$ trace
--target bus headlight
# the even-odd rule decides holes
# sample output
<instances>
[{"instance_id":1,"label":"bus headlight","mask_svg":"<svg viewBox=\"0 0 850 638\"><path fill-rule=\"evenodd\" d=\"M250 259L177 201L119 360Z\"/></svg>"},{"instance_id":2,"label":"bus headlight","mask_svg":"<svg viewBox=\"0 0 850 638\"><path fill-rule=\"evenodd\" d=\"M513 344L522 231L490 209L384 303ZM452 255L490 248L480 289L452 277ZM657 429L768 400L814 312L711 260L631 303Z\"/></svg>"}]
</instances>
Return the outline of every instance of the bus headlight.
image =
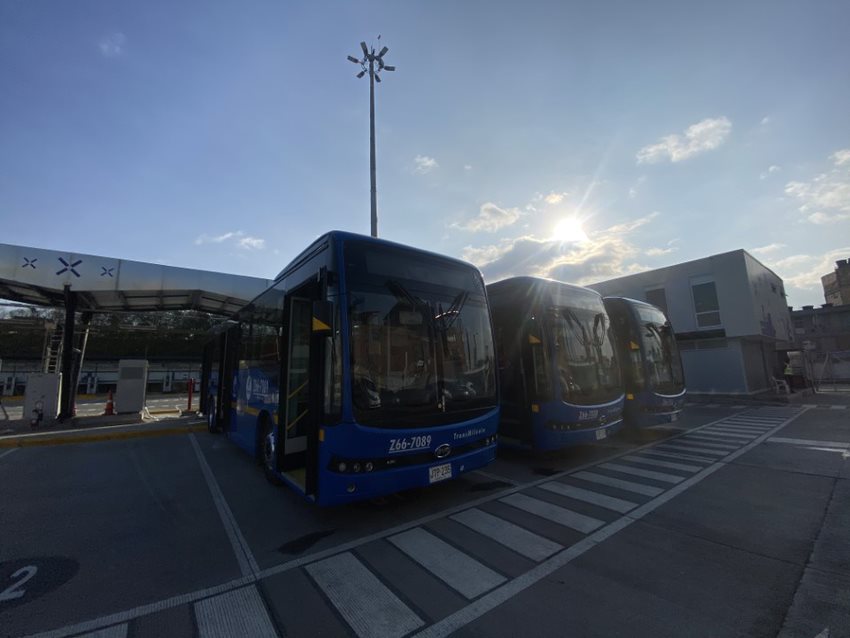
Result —
<instances>
[{"instance_id":1,"label":"bus headlight","mask_svg":"<svg viewBox=\"0 0 850 638\"><path fill-rule=\"evenodd\" d=\"M367 462L365 466L365 468L367 472L371 472L374 468L374 466L372 462Z\"/></svg>"},{"instance_id":2,"label":"bus headlight","mask_svg":"<svg viewBox=\"0 0 850 638\"><path fill-rule=\"evenodd\" d=\"M345 462L341 462L338 464L338 468L339 472L344 472L347 470L347 466Z\"/></svg>"}]
</instances>

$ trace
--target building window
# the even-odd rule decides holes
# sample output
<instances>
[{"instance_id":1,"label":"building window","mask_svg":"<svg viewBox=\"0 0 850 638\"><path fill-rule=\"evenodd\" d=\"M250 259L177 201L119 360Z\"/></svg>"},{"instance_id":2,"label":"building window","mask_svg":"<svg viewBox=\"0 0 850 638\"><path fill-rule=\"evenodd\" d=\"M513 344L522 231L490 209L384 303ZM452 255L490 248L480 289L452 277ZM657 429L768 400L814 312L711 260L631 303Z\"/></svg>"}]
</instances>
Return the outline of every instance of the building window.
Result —
<instances>
[{"instance_id":1,"label":"building window","mask_svg":"<svg viewBox=\"0 0 850 638\"><path fill-rule=\"evenodd\" d=\"M707 282L692 283L692 290L697 326L701 328L717 326L721 325L721 320L719 310L719 305L714 281L705 281Z\"/></svg>"},{"instance_id":2,"label":"building window","mask_svg":"<svg viewBox=\"0 0 850 638\"><path fill-rule=\"evenodd\" d=\"M659 288L645 290L645 297L647 302L657 307L662 309L665 314L669 316L665 291L663 287Z\"/></svg>"}]
</instances>

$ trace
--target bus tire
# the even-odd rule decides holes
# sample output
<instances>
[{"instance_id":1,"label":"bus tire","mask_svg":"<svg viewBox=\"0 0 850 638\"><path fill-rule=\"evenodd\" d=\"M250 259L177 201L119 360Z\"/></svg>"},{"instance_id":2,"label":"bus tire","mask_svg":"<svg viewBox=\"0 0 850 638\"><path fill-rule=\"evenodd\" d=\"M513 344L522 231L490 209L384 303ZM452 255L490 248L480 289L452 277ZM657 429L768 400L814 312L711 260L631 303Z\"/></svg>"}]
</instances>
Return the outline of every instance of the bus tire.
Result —
<instances>
[{"instance_id":1,"label":"bus tire","mask_svg":"<svg viewBox=\"0 0 850 638\"><path fill-rule=\"evenodd\" d=\"M209 398L207 408L207 421L208 431L211 433L216 433L220 432L220 428L217 417L216 404L215 398L211 397Z\"/></svg>"},{"instance_id":2,"label":"bus tire","mask_svg":"<svg viewBox=\"0 0 850 638\"><path fill-rule=\"evenodd\" d=\"M259 461L262 466L265 477L272 485L280 485L282 482L276 473L276 437L271 419L265 414L260 420L258 430L260 434L259 447Z\"/></svg>"}]
</instances>

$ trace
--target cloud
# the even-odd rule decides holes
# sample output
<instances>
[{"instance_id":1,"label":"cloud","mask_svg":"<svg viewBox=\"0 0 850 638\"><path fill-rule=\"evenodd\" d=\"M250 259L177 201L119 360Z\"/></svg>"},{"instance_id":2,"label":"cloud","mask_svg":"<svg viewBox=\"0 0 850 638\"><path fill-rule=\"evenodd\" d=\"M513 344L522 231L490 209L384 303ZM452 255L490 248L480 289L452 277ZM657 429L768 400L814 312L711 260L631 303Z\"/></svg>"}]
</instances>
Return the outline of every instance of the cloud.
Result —
<instances>
[{"instance_id":1,"label":"cloud","mask_svg":"<svg viewBox=\"0 0 850 638\"><path fill-rule=\"evenodd\" d=\"M780 171L781 167L777 165L770 165L768 169L760 174L760 179L763 180L767 178L770 175Z\"/></svg>"},{"instance_id":2,"label":"cloud","mask_svg":"<svg viewBox=\"0 0 850 638\"><path fill-rule=\"evenodd\" d=\"M589 241L564 243L554 239L542 239L529 235L504 240L497 244L480 247L466 246L461 257L479 266L489 282L512 276L529 275L548 277L580 284L585 284L645 269L633 262L642 252L626 238L628 234L658 218L659 213L655 213L590 234Z\"/></svg>"},{"instance_id":3,"label":"cloud","mask_svg":"<svg viewBox=\"0 0 850 638\"><path fill-rule=\"evenodd\" d=\"M468 164L465 164L463 168L464 168L465 171L470 171L473 169L472 165Z\"/></svg>"},{"instance_id":4,"label":"cloud","mask_svg":"<svg viewBox=\"0 0 850 638\"><path fill-rule=\"evenodd\" d=\"M836 166L841 166L849 162L850 162L850 149L844 149L837 151L830 156L830 159L832 159Z\"/></svg>"},{"instance_id":5,"label":"cloud","mask_svg":"<svg viewBox=\"0 0 850 638\"><path fill-rule=\"evenodd\" d=\"M644 254L651 257L661 256L669 254L678 251L679 247L677 245L680 239L674 239L666 243L666 247L660 248L651 248L644 251Z\"/></svg>"},{"instance_id":6,"label":"cloud","mask_svg":"<svg viewBox=\"0 0 850 638\"><path fill-rule=\"evenodd\" d=\"M543 201L550 205L556 205L562 202L569 193L563 192L554 192L554 191L543 197Z\"/></svg>"},{"instance_id":7,"label":"cloud","mask_svg":"<svg viewBox=\"0 0 850 638\"><path fill-rule=\"evenodd\" d=\"M767 245L755 248L750 249L750 252L757 254L767 255L768 254L773 253L781 249L786 247L786 245L781 243L772 243Z\"/></svg>"},{"instance_id":8,"label":"cloud","mask_svg":"<svg viewBox=\"0 0 850 638\"><path fill-rule=\"evenodd\" d=\"M246 236L239 239L237 243L238 247L251 250L262 250L265 246L265 239L257 238L249 236Z\"/></svg>"},{"instance_id":9,"label":"cloud","mask_svg":"<svg viewBox=\"0 0 850 638\"><path fill-rule=\"evenodd\" d=\"M414 165L413 172L419 174L426 174L440 167L435 158L422 155L418 155L413 159Z\"/></svg>"},{"instance_id":10,"label":"cloud","mask_svg":"<svg viewBox=\"0 0 850 638\"><path fill-rule=\"evenodd\" d=\"M787 183L784 190L786 194L798 199L800 203L799 209L809 222L820 225L840 222L850 219L850 149L835 151L830 157L834 165L829 171L819 174L809 181L792 181Z\"/></svg>"},{"instance_id":11,"label":"cloud","mask_svg":"<svg viewBox=\"0 0 850 638\"><path fill-rule=\"evenodd\" d=\"M220 244L230 241L238 248L248 250L261 250L265 248L265 240L247 235L242 230L237 230L214 236L203 234L196 238L194 242L195 245L212 244Z\"/></svg>"},{"instance_id":12,"label":"cloud","mask_svg":"<svg viewBox=\"0 0 850 638\"><path fill-rule=\"evenodd\" d=\"M821 277L833 271L835 262L840 259L846 259L850 254L850 245L829 251L821 255L798 254L789 256L776 261L767 261L767 265L775 271L782 278L786 285L786 289L791 288L803 291L822 291ZM807 297L811 297L810 293Z\"/></svg>"},{"instance_id":13,"label":"cloud","mask_svg":"<svg viewBox=\"0 0 850 638\"><path fill-rule=\"evenodd\" d=\"M521 212L516 208L501 208L492 202L488 202L480 206L478 215L462 224L455 224L454 227L472 231L477 231L494 232L500 229L513 224L520 218Z\"/></svg>"},{"instance_id":14,"label":"cloud","mask_svg":"<svg viewBox=\"0 0 850 638\"><path fill-rule=\"evenodd\" d=\"M763 126L768 124L771 122L771 118L768 116L766 116L762 118L760 122Z\"/></svg>"},{"instance_id":15,"label":"cloud","mask_svg":"<svg viewBox=\"0 0 850 638\"><path fill-rule=\"evenodd\" d=\"M636 156L638 164L647 163L656 163L667 160L674 162L682 161L701 153L718 148L725 142L731 132L732 124L726 117L705 119L688 127L683 135L673 134L662 137L657 143L645 146L639 150Z\"/></svg>"},{"instance_id":16,"label":"cloud","mask_svg":"<svg viewBox=\"0 0 850 638\"><path fill-rule=\"evenodd\" d=\"M98 47L102 55L109 58L117 57L123 54L127 39L124 33L119 32L115 32L102 37L98 43Z\"/></svg>"},{"instance_id":17,"label":"cloud","mask_svg":"<svg viewBox=\"0 0 850 638\"><path fill-rule=\"evenodd\" d=\"M646 180L646 176L640 176L633 184L629 189L628 194L629 199L633 199L639 194L639 190Z\"/></svg>"}]
</instances>

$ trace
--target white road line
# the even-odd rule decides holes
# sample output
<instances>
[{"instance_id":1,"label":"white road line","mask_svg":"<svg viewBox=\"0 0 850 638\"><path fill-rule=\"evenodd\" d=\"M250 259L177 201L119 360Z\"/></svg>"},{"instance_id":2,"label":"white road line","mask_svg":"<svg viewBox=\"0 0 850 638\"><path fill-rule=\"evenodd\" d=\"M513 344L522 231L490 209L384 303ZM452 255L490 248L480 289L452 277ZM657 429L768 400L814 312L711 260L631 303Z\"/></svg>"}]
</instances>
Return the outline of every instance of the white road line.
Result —
<instances>
[{"instance_id":1,"label":"white road line","mask_svg":"<svg viewBox=\"0 0 850 638\"><path fill-rule=\"evenodd\" d=\"M528 558L537 562L545 559L564 548L560 544L533 533L515 524L492 515L476 508L474 508L451 516L450 518Z\"/></svg>"},{"instance_id":2,"label":"white road line","mask_svg":"<svg viewBox=\"0 0 850 638\"><path fill-rule=\"evenodd\" d=\"M504 503L540 517L583 533L588 533L595 530L604 525L604 521L599 520L541 500L523 494L515 493L498 500Z\"/></svg>"},{"instance_id":3,"label":"white road line","mask_svg":"<svg viewBox=\"0 0 850 638\"><path fill-rule=\"evenodd\" d=\"M732 408L730 409L739 409L737 410L744 409L745 409L749 406L743 405L735 405L730 407Z\"/></svg>"},{"instance_id":4,"label":"white road line","mask_svg":"<svg viewBox=\"0 0 850 638\"><path fill-rule=\"evenodd\" d=\"M648 458L642 455L630 455L623 458L623 460L635 463L660 467L669 469L686 471L687 472L696 472L703 469L703 466L698 466L680 463L659 460L651 458Z\"/></svg>"},{"instance_id":5,"label":"white road line","mask_svg":"<svg viewBox=\"0 0 850 638\"><path fill-rule=\"evenodd\" d=\"M833 405L829 408L832 410L841 410L846 409L847 406L843 405Z\"/></svg>"},{"instance_id":6,"label":"white road line","mask_svg":"<svg viewBox=\"0 0 850 638\"><path fill-rule=\"evenodd\" d=\"M664 490L658 487L623 480L591 472L584 471L580 471L569 476L590 482L613 487L619 489L653 497L661 494Z\"/></svg>"},{"instance_id":7,"label":"white road line","mask_svg":"<svg viewBox=\"0 0 850 638\"><path fill-rule=\"evenodd\" d=\"M636 468L613 463L604 463L599 465L600 468L604 469L633 475L673 484L679 483L684 480L684 477L670 474Z\"/></svg>"},{"instance_id":8,"label":"white road line","mask_svg":"<svg viewBox=\"0 0 850 638\"><path fill-rule=\"evenodd\" d=\"M716 432L720 434L745 434L755 436L769 431L769 429L757 428L747 428L740 426L733 427L729 425L725 425L723 426L718 426L705 430L707 432Z\"/></svg>"},{"instance_id":9,"label":"white road line","mask_svg":"<svg viewBox=\"0 0 850 638\"><path fill-rule=\"evenodd\" d=\"M803 404L802 407L805 408L817 408L817 404Z\"/></svg>"},{"instance_id":10,"label":"white road line","mask_svg":"<svg viewBox=\"0 0 850 638\"><path fill-rule=\"evenodd\" d=\"M248 636L260 638L277 638L277 633L256 587L252 585L197 602L194 606L195 617L197 622L199 638L228 638L232 636Z\"/></svg>"},{"instance_id":11,"label":"white road line","mask_svg":"<svg viewBox=\"0 0 850 638\"><path fill-rule=\"evenodd\" d=\"M1 459L11 454L19 449L20 448L12 448L10 449L5 451L1 453L0 454L0 459Z\"/></svg>"},{"instance_id":12,"label":"white road line","mask_svg":"<svg viewBox=\"0 0 850 638\"><path fill-rule=\"evenodd\" d=\"M424 621L409 608L349 551L309 565L305 568L359 638L399 638L424 625Z\"/></svg>"},{"instance_id":13,"label":"white road line","mask_svg":"<svg viewBox=\"0 0 850 638\"><path fill-rule=\"evenodd\" d=\"M739 426L742 427L757 428L766 430L774 427L778 421L774 420L759 421L747 419L740 419L730 418L719 425Z\"/></svg>"},{"instance_id":14,"label":"white road line","mask_svg":"<svg viewBox=\"0 0 850 638\"><path fill-rule=\"evenodd\" d=\"M506 578L422 528L415 528L387 539L403 552L448 585L469 599L474 598L505 582Z\"/></svg>"},{"instance_id":15,"label":"white road line","mask_svg":"<svg viewBox=\"0 0 850 638\"><path fill-rule=\"evenodd\" d=\"M538 479L485 496L478 499L453 506L335 546L296 558L262 570L259 574L237 578L208 588L192 591L91 619L33 635L29 638L65 638L124 622L128 622L145 615L171 609L238 588L306 565L360 546L473 507L496 500L502 495L512 494L564 476L575 475L598 466L598 459L549 477ZM614 460L631 453L654 449L658 442L651 442L633 449L612 454L607 459ZM728 417L722 417L697 427L693 432L724 422ZM109 429L115 426L98 426L87 430ZM36 433L28 436L44 436L44 433ZM675 436L668 440L678 440Z\"/></svg>"},{"instance_id":16,"label":"white road line","mask_svg":"<svg viewBox=\"0 0 850 638\"><path fill-rule=\"evenodd\" d=\"M626 500L606 495L571 485L553 481L553 482L542 484L540 488L562 496L589 503L621 513L625 513L635 508L637 504Z\"/></svg>"},{"instance_id":17,"label":"white road line","mask_svg":"<svg viewBox=\"0 0 850 638\"><path fill-rule=\"evenodd\" d=\"M756 433L748 434L741 434L724 432L706 431L699 431L697 434L688 435L692 437L710 437L719 440L744 440L748 441L754 439L757 435Z\"/></svg>"},{"instance_id":18,"label":"white road line","mask_svg":"<svg viewBox=\"0 0 850 638\"><path fill-rule=\"evenodd\" d=\"M259 568L248 544L241 532L236 521L206 460L194 434L190 432L189 439L194 451L226 533L231 543L233 551L243 576L255 575L259 573Z\"/></svg>"},{"instance_id":19,"label":"white road line","mask_svg":"<svg viewBox=\"0 0 850 638\"><path fill-rule=\"evenodd\" d=\"M696 435L689 435L681 439L684 443L698 445L706 448L723 450L724 449L735 449L741 446L741 442L732 443L728 442L722 443L714 439L700 437Z\"/></svg>"},{"instance_id":20,"label":"white road line","mask_svg":"<svg viewBox=\"0 0 850 638\"><path fill-rule=\"evenodd\" d=\"M648 455L679 459L710 464L711 463L715 462L716 459L698 455L681 453L659 450L652 449L650 450L641 451L641 454Z\"/></svg>"},{"instance_id":21,"label":"white road line","mask_svg":"<svg viewBox=\"0 0 850 638\"><path fill-rule=\"evenodd\" d=\"M771 429L778 422L774 420L768 421L756 421L748 419L740 419L730 418L717 425L725 425L737 427L743 427L765 429Z\"/></svg>"},{"instance_id":22,"label":"white road line","mask_svg":"<svg viewBox=\"0 0 850 638\"><path fill-rule=\"evenodd\" d=\"M717 462L672 488L665 493L594 533L573 546L567 548L541 564L436 623L416 634L413 638L444 638L449 636L568 564L584 553L672 499L690 487L700 482L724 466L730 461L745 453L763 441L770 434L767 434L731 454L729 460ZM797 417L799 413L790 417L772 431L778 431Z\"/></svg>"},{"instance_id":23,"label":"white road line","mask_svg":"<svg viewBox=\"0 0 850 638\"><path fill-rule=\"evenodd\" d=\"M721 451L714 449L709 449L704 447L700 447L694 444L688 444L684 443L680 444L676 443L676 444L670 443L672 444L665 444L658 447L663 450L667 450L696 453L704 455L709 455L717 457L725 456L730 452L726 451Z\"/></svg>"},{"instance_id":24,"label":"white road line","mask_svg":"<svg viewBox=\"0 0 850 638\"><path fill-rule=\"evenodd\" d=\"M128 634L128 624L117 625L92 632L80 636L77 638L125 638Z\"/></svg>"},{"instance_id":25,"label":"white road line","mask_svg":"<svg viewBox=\"0 0 850 638\"><path fill-rule=\"evenodd\" d=\"M745 436L749 436L753 437L758 436L769 430L753 430L737 428L728 428L724 427L722 428L712 428L709 430L699 432L699 434L733 435Z\"/></svg>"},{"instance_id":26,"label":"white road line","mask_svg":"<svg viewBox=\"0 0 850 638\"><path fill-rule=\"evenodd\" d=\"M780 443L804 446L814 446L833 447L839 449L850 449L850 443L846 442L828 441L823 441L803 439L776 437L767 438L767 442L774 443Z\"/></svg>"}]
</instances>

